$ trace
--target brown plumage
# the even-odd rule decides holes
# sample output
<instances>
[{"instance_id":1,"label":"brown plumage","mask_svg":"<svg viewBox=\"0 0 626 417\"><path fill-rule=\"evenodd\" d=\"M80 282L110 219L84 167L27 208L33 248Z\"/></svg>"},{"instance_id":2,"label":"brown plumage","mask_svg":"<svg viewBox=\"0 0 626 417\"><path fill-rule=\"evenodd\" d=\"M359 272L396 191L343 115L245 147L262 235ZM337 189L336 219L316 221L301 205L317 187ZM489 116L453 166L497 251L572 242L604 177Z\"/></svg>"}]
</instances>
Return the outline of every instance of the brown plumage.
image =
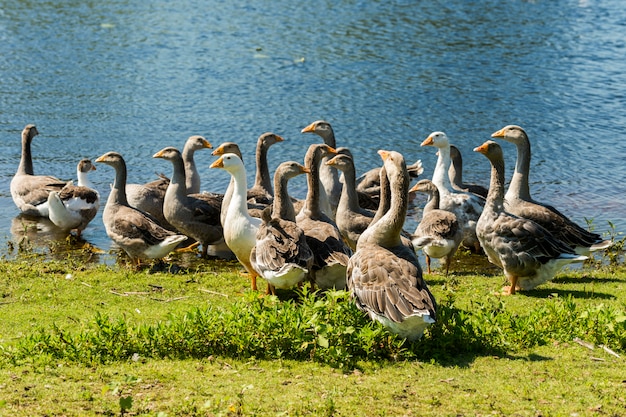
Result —
<instances>
[{"instance_id":1,"label":"brown plumage","mask_svg":"<svg viewBox=\"0 0 626 417\"><path fill-rule=\"evenodd\" d=\"M486 199L488 193L488 189L479 184L467 183L463 182L463 165L461 153L457 147L451 144L450 147L450 158L451 162L448 173L452 188L459 191L470 192Z\"/></svg>"}]
</instances>

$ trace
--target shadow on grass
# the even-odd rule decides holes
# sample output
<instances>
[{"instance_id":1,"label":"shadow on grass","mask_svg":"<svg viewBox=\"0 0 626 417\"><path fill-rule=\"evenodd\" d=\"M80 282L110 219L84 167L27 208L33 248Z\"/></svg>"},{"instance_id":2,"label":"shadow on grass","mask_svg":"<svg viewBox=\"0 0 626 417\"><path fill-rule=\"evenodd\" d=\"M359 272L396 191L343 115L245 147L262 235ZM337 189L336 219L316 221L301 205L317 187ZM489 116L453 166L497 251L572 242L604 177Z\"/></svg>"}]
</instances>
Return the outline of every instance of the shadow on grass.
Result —
<instances>
[{"instance_id":1,"label":"shadow on grass","mask_svg":"<svg viewBox=\"0 0 626 417\"><path fill-rule=\"evenodd\" d=\"M540 288L526 291L518 291L518 294L533 298L550 298L556 296L563 298L570 296L575 299L616 299L616 295L611 294L596 292L585 290L562 290L551 288L544 289Z\"/></svg>"}]
</instances>

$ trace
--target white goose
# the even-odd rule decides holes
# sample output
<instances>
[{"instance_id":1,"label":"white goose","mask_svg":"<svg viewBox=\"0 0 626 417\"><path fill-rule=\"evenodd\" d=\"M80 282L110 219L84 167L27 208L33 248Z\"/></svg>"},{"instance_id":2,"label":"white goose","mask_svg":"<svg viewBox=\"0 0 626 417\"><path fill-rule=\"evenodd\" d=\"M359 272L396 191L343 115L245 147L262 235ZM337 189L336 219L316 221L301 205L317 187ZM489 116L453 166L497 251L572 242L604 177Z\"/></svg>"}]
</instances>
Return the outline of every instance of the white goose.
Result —
<instances>
[{"instance_id":1,"label":"white goose","mask_svg":"<svg viewBox=\"0 0 626 417\"><path fill-rule=\"evenodd\" d=\"M451 185L448 175L448 171L451 163L450 156L450 144L448 138L444 132L432 132L421 144L421 146L435 146L438 150L438 158L433 174L432 181L437 187L440 197L440 209L447 210L455 214L459 223L463 230L463 245L477 252L480 250L480 244L476 236L476 223L482 212L485 201L483 198L471 193L454 190Z\"/></svg>"},{"instance_id":2,"label":"white goose","mask_svg":"<svg viewBox=\"0 0 626 417\"><path fill-rule=\"evenodd\" d=\"M357 250L350 259L347 270L347 284L358 308L364 311L374 320L378 321L391 331L411 341L421 338L426 328L436 320L436 303L424 280L417 256L412 247L403 244L401 234L408 207L409 178L403 156L396 151L379 151L383 159L386 172L390 182L391 192L391 205L388 211L362 234L357 244Z\"/></svg>"},{"instance_id":3,"label":"white goose","mask_svg":"<svg viewBox=\"0 0 626 417\"><path fill-rule=\"evenodd\" d=\"M59 228L66 231L76 230L77 236L80 237L83 231L89 223L97 214L100 204L99 192L95 190L88 178L88 173L96 169L89 159L82 159L77 166L77 185L69 184L59 191L51 191L48 197L49 213L50 220Z\"/></svg>"},{"instance_id":4,"label":"white goose","mask_svg":"<svg viewBox=\"0 0 626 417\"><path fill-rule=\"evenodd\" d=\"M210 168L220 168L229 172L233 179L233 192L229 203L224 221L223 229L224 239L227 245L247 271L251 280L251 288L256 291L257 289L257 276L260 274L254 268L250 260L250 254L256 243L256 237L261 221L259 218L253 217L249 214L247 204L247 184L245 168L242 161L236 154L230 153L223 154L214 162L210 166Z\"/></svg>"},{"instance_id":5,"label":"white goose","mask_svg":"<svg viewBox=\"0 0 626 417\"><path fill-rule=\"evenodd\" d=\"M31 148L31 142L38 132L34 124L28 124L23 130L21 136L21 159L16 173L12 179L10 185L10 190L13 201L21 212L26 215L41 217L48 217L49 213L48 208L48 196L51 191L60 191L67 183L55 177L50 176L34 175Z\"/></svg>"}]
</instances>

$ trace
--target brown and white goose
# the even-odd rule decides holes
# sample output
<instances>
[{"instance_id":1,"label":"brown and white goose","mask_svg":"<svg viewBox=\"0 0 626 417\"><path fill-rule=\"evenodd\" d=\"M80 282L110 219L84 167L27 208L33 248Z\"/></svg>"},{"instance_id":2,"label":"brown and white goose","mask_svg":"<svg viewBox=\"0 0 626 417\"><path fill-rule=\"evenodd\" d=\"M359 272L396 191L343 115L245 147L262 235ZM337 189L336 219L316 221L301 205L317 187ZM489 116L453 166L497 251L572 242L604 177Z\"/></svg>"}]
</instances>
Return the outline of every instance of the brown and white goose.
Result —
<instances>
[{"instance_id":1,"label":"brown and white goose","mask_svg":"<svg viewBox=\"0 0 626 417\"><path fill-rule=\"evenodd\" d=\"M221 196L205 193L188 194L185 164L181 153L175 147L166 147L155 154L153 158L161 158L171 162L173 166L173 173L164 198L163 213L168 223L175 227L177 231L197 241L202 245L201 257L206 259L209 246L214 245L220 245L224 241L222 227L220 221L220 209L222 201Z\"/></svg>"},{"instance_id":2,"label":"brown and white goose","mask_svg":"<svg viewBox=\"0 0 626 417\"><path fill-rule=\"evenodd\" d=\"M241 159L235 153L227 153L222 155L214 162L210 166L210 168L220 168L226 170L234 178L234 185L233 192L226 213L223 225L223 229L224 239L227 245L235 255L240 263L244 266L251 280L251 288L257 291L257 281L258 271L255 270L250 260L250 255L252 250L256 243L256 235L259 229L261 222L260 218L253 217L248 213L247 192L247 182L245 168Z\"/></svg>"},{"instance_id":3,"label":"brown and white goose","mask_svg":"<svg viewBox=\"0 0 626 417\"><path fill-rule=\"evenodd\" d=\"M343 240L341 234L334 221L321 210L319 198L320 192L320 162L330 154L336 154L336 150L325 144L310 145L304 158L305 166L311 171L307 178L308 189L304 205L296 217L296 223L301 227L305 234L307 242L314 254L314 261L312 267L312 279L317 286L322 289L344 289L346 285L346 267L352 252L348 245Z\"/></svg>"},{"instance_id":4,"label":"brown and white goose","mask_svg":"<svg viewBox=\"0 0 626 417\"><path fill-rule=\"evenodd\" d=\"M10 183L10 191L13 200L20 212L26 215L40 217L48 217L49 213L48 208L48 196L51 191L60 191L67 183L55 177L39 175L34 175L31 148L31 143L33 139L38 133L37 128L32 124L28 124L23 130L21 136L21 159L17 170Z\"/></svg>"},{"instance_id":5,"label":"brown and white goose","mask_svg":"<svg viewBox=\"0 0 626 417\"><path fill-rule=\"evenodd\" d=\"M486 199L488 193L488 189L479 184L469 183L465 183L463 180L463 165L462 156L458 148L450 143L450 156L451 162L448 173L452 188L459 191L470 192Z\"/></svg>"},{"instance_id":6,"label":"brown and white goose","mask_svg":"<svg viewBox=\"0 0 626 417\"><path fill-rule=\"evenodd\" d=\"M173 230L175 228L167 222L163 213L163 203L170 180L166 176L161 176L157 180L144 184L127 184L127 197L129 205L153 216L162 226ZM198 135L192 135L186 141L182 153L183 160L185 165L186 181L186 186L189 194L200 193L200 176L195 163L194 155L197 150L212 148L211 144L203 137Z\"/></svg>"},{"instance_id":7,"label":"brown and white goose","mask_svg":"<svg viewBox=\"0 0 626 417\"><path fill-rule=\"evenodd\" d=\"M107 164L115 169L115 180L113 184L103 212L103 222L108 236L122 249L129 255L133 264L138 265L142 259L158 259L162 258L175 249L178 244L186 239L185 235L175 233L162 227L142 211L128 205L126 194L126 188L127 170L125 161L119 153L109 152L96 159L95 162Z\"/></svg>"},{"instance_id":8,"label":"brown and white goose","mask_svg":"<svg viewBox=\"0 0 626 417\"><path fill-rule=\"evenodd\" d=\"M424 280L417 256L412 248L402 243L401 233L408 207L409 178L403 156L399 152L380 150L391 188L391 207L381 218L370 226L361 236L357 244L357 249L348 264L347 273L348 287L358 308L399 336L412 341L421 338L426 328L436 320L436 303Z\"/></svg>"},{"instance_id":9,"label":"brown and white goose","mask_svg":"<svg viewBox=\"0 0 626 417\"><path fill-rule=\"evenodd\" d=\"M518 216L530 219L547 229L558 239L568 246L572 248L579 254L588 254L593 251L605 249L613 243L609 240L603 240L600 235L584 229L572 221L552 206L538 202L531 198L529 184L529 171L531 155L531 146L527 134L521 127L514 125L507 125L490 136L515 144L517 149L517 159L514 173L504 198L504 202L506 210Z\"/></svg>"},{"instance_id":10,"label":"brown and white goose","mask_svg":"<svg viewBox=\"0 0 626 417\"><path fill-rule=\"evenodd\" d=\"M295 212L287 188L289 180L299 175L309 173L308 169L292 160L280 164L277 168L274 175L274 189L275 193L272 207L266 208L263 212L262 221L256 236L256 244L251 253L250 258L253 267L268 283L268 292L275 295L275 288L284 289L291 289L307 278L313 262L313 253L308 245L303 231L296 223Z\"/></svg>"},{"instance_id":11,"label":"brown and white goose","mask_svg":"<svg viewBox=\"0 0 626 417\"><path fill-rule=\"evenodd\" d=\"M447 135L443 132L432 132L421 144L421 146L435 146L438 150L438 157L431 181L436 185L440 195L440 209L446 210L450 211L456 215L457 219L463 230L463 245L478 252L481 247L476 236L476 223L481 213L486 200L474 194L466 192L454 190L451 185L448 175L448 171L451 163L450 158L450 144Z\"/></svg>"},{"instance_id":12,"label":"brown and white goose","mask_svg":"<svg viewBox=\"0 0 626 417\"><path fill-rule=\"evenodd\" d=\"M99 193L94 188L88 178L88 173L96 169L90 159L82 159L77 166L77 185L69 184L64 187L59 191L51 191L48 197L49 215L50 220L58 227L63 230L69 232L75 229L78 237L80 237L82 232L96 215L100 205Z\"/></svg>"},{"instance_id":13,"label":"brown and white goose","mask_svg":"<svg viewBox=\"0 0 626 417\"><path fill-rule=\"evenodd\" d=\"M326 162L327 165L333 166L343 172L343 183L341 195L336 212L335 222L345 241L353 251L356 250L356 244L359 237L364 230L368 227L374 216L375 212L361 208L359 204L359 198L357 194L355 183L355 169L353 160L350 156L343 154L339 154Z\"/></svg>"},{"instance_id":14,"label":"brown and white goose","mask_svg":"<svg viewBox=\"0 0 626 417\"><path fill-rule=\"evenodd\" d=\"M432 181L424 179L419 181L409 191L426 193L429 197L426 205L423 210L422 218L415 231L412 236L412 242L416 250L421 249L424 253L426 261L428 274L431 274L431 258L443 259L443 265L448 276L450 263L460 244L463 236L462 230L453 212L439 209L439 191Z\"/></svg>"},{"instance_id":15,"label":"brown and white goose","mask_svg":"<svg viewBox=\"0 0 626 417\"><path fill-rule=\"evenodd\" d=\"M319 204L322 211L334 221L336 211L341 194L341 184L339 180L339 175L336 169L326 164L330 157L325 157L320 161L319 178L320 189L319 196ZM329 122L323 120L319 120L310 124L302 129L301 133L314 133L321 137L324 143L333 149L336 149L336 142L334 132Z\"/></svg>"},{"instance_id":16,"label":"brown and white goose","mask_svg":"<svg viewBox=\"0 0 626 417\"><path fill-rule=\"evenodd\" d=\"M476 228L477 235L490 262L503 269L504 273L511 285L505 289L505 294L515 294L516 290L529 290L551 279L562 267L571 263L584 261L588 257L577 254L570 248L557 239L547 230L532 220L514 215L505 209L504 196L504 161L501 146L495 142L490 140L473 150L486 156L491 164L491 177L487 201Z\"/></svg>"}]
</instances>

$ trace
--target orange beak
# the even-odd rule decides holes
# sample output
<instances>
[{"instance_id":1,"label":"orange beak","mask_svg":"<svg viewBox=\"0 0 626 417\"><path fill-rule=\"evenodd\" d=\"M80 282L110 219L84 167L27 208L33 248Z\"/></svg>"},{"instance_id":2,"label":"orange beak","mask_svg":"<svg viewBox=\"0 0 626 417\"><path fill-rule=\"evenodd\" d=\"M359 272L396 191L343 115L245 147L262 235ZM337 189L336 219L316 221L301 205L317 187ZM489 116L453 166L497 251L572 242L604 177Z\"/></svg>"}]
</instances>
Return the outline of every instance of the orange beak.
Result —
<instances>
[{"instance_id":1,"label":"orange beak","mask_svg":"<svg viewBox=\"0 0 626 417\"><path fill-rule=\"evenodd\" d=\"M212 149L213 147L210 142L209 143L206 139L202 139L202 144L204 149L205 148Z\"/></svg>"},{"instance_id":2,"label":"orange beak","mask_svg":"<svg viewBox=\"0 0 626 417\"><path fill-rule=\"evenodd\" d=\"M381 157L384 162L390 155L390 152L385 150L378 150L377 152Z\"/></svg>"},{"instance_id":3,"label":"orange beak","mask_svg":"<svg viewBox=\"0 0 626 417\"><path fill-rule=\"evenodd\" d=\"M159 151L153 155L153 158L162 158L164 154L164 150L161 150Z\"/></svg>"},{"instance_id":4,"label":"orange beak","mask_svg":"<svg viewBox=\"0 0 626 417\"><path fill-rule=\"evenodd\" d=\"M311 124L307 126L301 130L301 133L304 133L315 132L315 128L316 124L315 123L311 123Z\"/></svg>"},{"instance_id":5,"label":"orange beak","mask_svg":"<svg viewBox=\"0 0 626 417\"><path fill-rule=\"evenodd\" d=\"M432 137L433 136L429 136L422 142L420 146L432 146L434 142L434 141Z\"/></svg>"},{"instance_id":6,"label":"orange beak","mask_svg":"<svg viewBox=\"0 0 626 417\"><path fill-rule=\"evenodd\" d=\"M473 151L478 152L484 154L488 153L487 152L488 147L488 143L486 142L484 143L478 147L474 148Z\"/></svg>"},{"instance_id":7,"label":"orange beak","mask_svg":"<svg viewBox=\"0 0 626 417\"><path fill-rule=\"evenodd\" d=\"M210 168L224 168L223 159L220 155L220 158L219 158L210 165Z\"/></svg>"},{"instance_id":8,"label":"orange beak","mask_svg":"<svg viewBox=\"0 0 626 417\"><path fill-rule=\"evenodd\" d=\"M491 133L491 137L496 138L500 138L505 136L504 128L497 131L492 134Z\"/></svg>"}]
</instances>

